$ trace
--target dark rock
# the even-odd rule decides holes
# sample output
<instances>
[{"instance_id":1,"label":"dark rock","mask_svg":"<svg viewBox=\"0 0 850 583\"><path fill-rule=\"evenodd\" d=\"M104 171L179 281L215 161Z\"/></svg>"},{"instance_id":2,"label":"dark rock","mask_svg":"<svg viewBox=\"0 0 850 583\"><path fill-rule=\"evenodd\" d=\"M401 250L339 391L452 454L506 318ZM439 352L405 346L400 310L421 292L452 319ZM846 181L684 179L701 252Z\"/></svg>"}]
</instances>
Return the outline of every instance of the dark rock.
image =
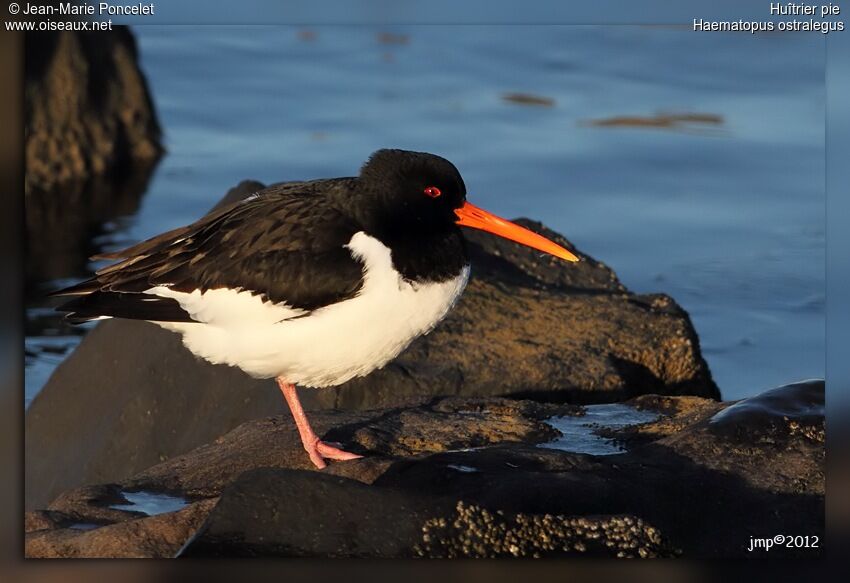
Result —
<instances>
[{"instance_id":1,"label":"dark rock","mask_svg":"<svg viewBox=\"0 0 850 583\"><path fill-rule=\"evenodd\" d=\"M791 437L799 433L811 440L820 443L824 443L824 393L822 381L805 381L776 388L735 403L712 417L709 426L709 430L728 439L748 443L757 439L773 442L780 446L785 446Z\"/></svg>"},{"instance_id":2,"label":"dark rock","mask_svg":"<svg viewBox=\"0 0 850 583\"><path fill-rule=\"evenodd\" d=\"M351 479L302 470L259 469L242 474L225 492L206 524L202 535L193 540L181 556L272 556L336 558L345 557L392 558L413 556L413 546L421 537L422 526L430 516L446 513L449 501L432 500L427 496L384 488L373 488Z\"/></svg>"},{"instance_id":3,"label":"dark rock","mask_svg":"<svg viewBox=\"0 0 850 583\"><path fill-rule=\"evenodd\" d=\"M89 32L81 31L39 32L26 35L25 95L26 211L26 280L30 296L39 282L86 275L88 257L101 251L92 240L109 231L106 221L135 213L148 181L163 150L160 144L160 129L145 79L139 68L135 40L127 27L116 26L110 31Z\"/></svg>"},{"instance_id":4,"label":"dark rock","mask_svg":"<svg viewBox=\"0 0 850 583\"><path fill-rule=\"evenodd\" d=\"M124 521L128 518L143 516L143 513L113 508L110 506L128 503L122 493L122 488L116 484L102 484L100 485L85 486L64 492L49 505L48 510L54 512L58 512L77 523L106 524Z\"/></svg>"},{"instance_id":5,"label":"dark rock","mask_svg":"<svg viewBox=\"0 0 850 583\"><path fill-rule=\"evenodd\" d=\"M262 469L243 474L225 492L201 531L185 548L180 557L219 556L265 556L340 558L398 558L421 557L436 558L516 556L522 557L582 554L593 556L648 556L672 555L673 551L664 545L659 532L638 518L627 516L569 518L560 516L505 513L453 501L451 497L435 497L412 490L368 486L349 479L303 471Z\"/></svg>"},{"instance_id":6,"label":"dark rock","mask_svg":"<svg viewBox=\"0 0 850 583\"><path fill-rule=\"evenodd\" d=\"M575 408L504 399L446 398L415 408L365 412L350 411L316 412L310 418L315 430L330 441L344 443L347 449L368 456L348 464L336 464L328 472L340 473L368 483L386 469L392 458L481 447L502 443L538 442L554 438L558 432L542 421L552 415L576 412ZM211 443L145 470L124 483L130 489L179 491L193 497L215 497L242 472L261 467L297 469L314 469L304 452L288 413L281 416L247 422Z\"/></svg>"},{"instance_id":7,"label":"dark rock","mask_svg":"<svg viewBox=\"0 0 850 583\"><path fill-rule=\"evenodd\" d=\"M119 170L138 160L151 161L161 154L160 131L146 82L139 68L135 40L127 27L116 26L110 31L88 32L71 31L31 33L26 36L25 99L26 184L28 193L32 189L51 190L57 185L87 179Z\"/></svg>"},{"instance_id":8,"label":"dark rock","mask_svg":"<svg viewBox=\"0 0 850 583\"><path fill-rule=\"evenodd\" d=\"M823 380L813 380L779 387L737 402L710 417L660 441L664 446L705 466L720 471L730 471L742 476L752 486L766 491L821 496L824 492L825 441L824 384ZM722 451L725 455L717 456L718 451Z\"/></svg>"},{"instance_id":9,"label":"dark rock","mask_svg":"<svg viewBox=\"0 0 850 583\"><path fill-rule=\"evenodd\" d=\"M89 530L71 527L51 530L40 530L28 533L25 538L25 557L30 558L152 558L173 557L198 528L215 504L217 500L203 500L176 512L125 521Z\"/></svg>"},{"instance_id":10,"label":"dark rock","mask_svg":"<svg viewBox=\"0 0 850 583\"><path fill-rule=\"evenodd\" d=\"M177 335L168 333L151 337L151 325L145 323L109 321L95 328L86 340L112 349L92 351L86 358L89 373L81 377L72 361L68 360L57 368L48 386L35 400L26 414L25 469L27 508L43 506L60 492L80 484L117 481L161 461L215 439L225 431L251 419L285 412L282 398L263 383L250 381L238 370L226 367L184 367L188 359ZM61 386L69 392L62 396Z\"/></svg>"},{"instance_id":11,"label":"dark rock","mask_svg":"<svg viewBox=\"0 0 850 583\"><path fill-rule=\"evenodd\" d=\"M37 510L25 513L24 522L24 532L28 533L40 530L50 530L68 527L75 522L73 518L61 512L49 510Z\"/></svg>"},{"instance_id":12,"label":"dark rock","mask_svg":"<svg viewBox=\"0 0 850 583\"><path fill-rule=\"evenodd\" d=\"M368 457L311 471L292 424L282 417L249 422L212 443L151 468L119 484L80 488L60 496L47 510L29 514L28 556L86 556L91 552L128 556L141 551L171 557L178 542L174 536L157 548L156 532L185 534L183 556L439 557L562 556L574 554L627 557L682 556L696 558L761 556L749 550L750 539L790 533L824 538L824 444L822 436L823 381L781 387L735 405L691 397L641 396L629 404L660 412L656 421L617 431L629 450L617 455L593 456L539 446L553 435L539 425L550 416L582 414L581 408L494 398L442 398L420 406L373 412L329 411L315 415L318 433ZM191 499L204 498L206 521L194 520L191 534L178 513L162 514L155 530L136 514L105 508L125 491L140 489L171 492ZM770 550L770 557L816 557L821 549L778 546ZM68 520L108 523L85 534L69 533ZM732 418L739 430L732 433L714 428ZM763 424L765 409L782 422ZM117 534L144 532L123 542ZM98 546L74 542L98 539Z\"/></svg>"},{"instance_id":13,"label":"dark rock","mask_svg":"<svg viewBox=\"0 0 850 583\"><path fill-rule=\"evenodd\" d=\"M384 369L336 388L301 391L305 409L376 409L421 403L436 395L505 395L563 402L611 402L647 393L720 397L700 350L698 338L685 311L665 295L635 295L627 291L608 267L579 252L561 236L532 221L519 222L554 239L583 257L579 264L569 264L495 237L475 232L468 233L474 271L469 286L453 311L431 334L419 339ZM26 422L26 508L42 506L60 491L84 483L119 481L161 460L178 455L207 442L246 421L285 411L275 382L254 380L234 368L207 364L183 348L177 335L145 322L109 321L100 324L57 369L28 411ZM227 194L226 202L241 199L262 187L261 183L245 181Z\"/></svg>"}]
</instances>

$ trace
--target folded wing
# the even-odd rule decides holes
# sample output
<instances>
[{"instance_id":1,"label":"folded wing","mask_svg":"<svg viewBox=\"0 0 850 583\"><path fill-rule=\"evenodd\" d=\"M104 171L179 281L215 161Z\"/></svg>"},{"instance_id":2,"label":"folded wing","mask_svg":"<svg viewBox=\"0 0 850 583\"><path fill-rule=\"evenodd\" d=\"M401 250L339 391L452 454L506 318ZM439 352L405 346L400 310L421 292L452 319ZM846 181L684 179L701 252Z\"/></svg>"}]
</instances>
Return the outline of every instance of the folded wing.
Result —
<instances>
[{"instance_id":1,"label":"folded wing","mask_svg":"<svg viewBox=\"0 0 850 583\"><path fill-rule=\"evenodd\" d=\"M105 317L114 317L167 322L197 322L178 300L180 295L219 289L247 292L274 304L287 306L300 314L355 296L362 284L363 267L345 246L359 228L329 204L327 197L315 195L316 183L303 183L304 189L290 183L268 188L245 200L213 212L193 224L167 232L118 252L101 255L94 258L122 260L97 271L93 278L52 294L72 298L57 309L67 312L70 320L78 322ZM169 290L167 294L158 293L156 288Z\"/></svg>"}]
</instances>

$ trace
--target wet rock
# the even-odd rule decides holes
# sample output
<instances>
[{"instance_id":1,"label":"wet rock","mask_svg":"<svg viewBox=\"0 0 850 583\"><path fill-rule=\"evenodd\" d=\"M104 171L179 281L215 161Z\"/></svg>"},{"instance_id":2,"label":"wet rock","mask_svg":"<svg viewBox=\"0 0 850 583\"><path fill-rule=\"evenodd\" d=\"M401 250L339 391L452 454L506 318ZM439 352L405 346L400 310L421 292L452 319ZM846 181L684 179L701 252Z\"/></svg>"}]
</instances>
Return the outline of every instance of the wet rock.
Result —
<instances>
[{"instance_id":1,"label":"wet rock","mask_svg":"<svg viewBox=\"0 0 850 583\"><path fill-rule=\"evenodd\" d=\"M781 446L787 445L789 439L799 434L816 443L823 443L825 439L824 424L824 389L822 380L794 383L773 389L752 397L738 401L711 417L708 429L712 432L728 439L745 443L756 440L769 441Z\"/></svg>"},{"instance_id":2,"label":"wet rock","mask_svg":"<svg viewBox=\"0 0 850 583\"><path fill-rule=\"evenodd\" d=\"M724 409L729 404L702 398L686 396L676 397L657 395L642 395L629 401L630 405L639 410L659 413L658 418L650 422L619 428L600 428L598 435L612 438L631 447L648 443L676 434L687 427L708 419L714 414Z\"/></svg>"},{"instance_id":3,"label":"wet rock","mask_svg":"<svg viewBox=\"0 0 850 583\"><path fill-rule=\"evenodd\" d=\"M614 430L601 430L600 435L616 438L632 447L654 442L714 470L734 472L754 487L768 491L822 496L824 492L825 437L824 384L823 380L811 380L777 387L741 401L721 403L690 397L673 398L653 395L639 397L630 402L636 406L662 412L662 416L655 422Z\"/></svg>"},{"instance_id":4,"label":"wet rock","mask_svg":"<svg viewBox=\"0 0 850 583\"><path fill-rule=\"evenodd\" d=\"M300 391L306 409L366 410L421 403L437 395L489 396L506 395L561 402L611 402L647 393L720 397L699 349L699 341L687 315L669 296L631 294L608 267L576 250L566 239L534 221L518 221L557 241L583 257L579 264L568 264L496 237L476 232L467 233L474 270L469 286L453 311L431 334L419 339L384 369L336 388ZM246 421L286 411L274 381L256 381L234 368L207 364L184 349L177 335L145 322L109 321L100 324L57 369L28 411L26 422L26 507L42 506L60 491L84 483L118 481L145 468L210 441ZM229 192L225 201L239 200L263 187L248 180Z\"/></svg>"},{"instance_id":5,"label":"wet rock","mask_svg":"<svg viewBox=\"0 0 850 583\"><path fill-rule=\"evenodd\" d=\"M313 416L319 434L367 457L330 466L322 471L311 469L288 417L251 421L207 445L157 465L121 483L79 488L62 495L46 509L28 515L28 550L43 556L85 556L88 551L126 556L140 552L171 554L175 547L183 546L182 556L433 557L546 557L576 555L616 557L682 556L695 558L756 556L749 549L750 537L765 538L782 531L824 537L824 444L815 428L823 426L823 381L785 386L736 405L691 397L642 396L629 404L659 411L660 419L618 432L628 450L622 454L593 456L551 447L552 434L539 425L552 416L582 415L582 408L495 398L446 398L389 411L327 411ZM170 493L206 503L201 519L184 528L180 512L148 518L112 507L124 492L141 489ZM773 547L770 557L816 557L820 549ZM103 524L84 534L69 533L68 520ZM159 531L185 535L185 547L171 534L158 552L153 536ZM738 428L733 434L712 426L731 419ZM144 532L122 544L112 533ZM99 540L99 546L69 546L69 541ZM785 423L764 425L764 410ZM155 530L143 526L152 518L160 519Z\"/></svg>"},{"instance_id":6,"label":"wet rock","mask_svg":"<svg viewBox=\"0 0 850 583\"><path fill-rule=\"evenodd\" d=\"M70 526L75 522L72 517L58 511L46 510L38 510L25 513L24 522L24 532L28 533L40 530L50 530L62 528Z\"/></svg>"},{"instance_id":7,"label":"wet rock","mask_svg":"<svg viewBox=\"0 0 850 583\"><path fill-rule=\"evenodd\" d=\"M343 443L348 450L368 456L348 464L335 464L329 471L370 483L387 468L393 459L454 450L464 450L502 443L535 443L554 438L558 432L542 421L552 415L581 412L576 408L494 398L446 398L413 408L364 412L349 411L315 412L310 418L315 430L329 441ZM179 491L193 497L210 497L220 495L224 487L246 471L263 467L295 469L314 469L304 452L289 414L247 422L211 443L150 468L125 481L126 488Z\"/></svg>"},{"instance_id":8,"label":"wet rock","mask_svg":"<svg viewBox=\"0 0 850 583\"><path fill-rule=\"evenodd\" d=\"M708 418L662 440L659 443L708 467L721 471L730 471L740 475L752 486L774 492L820 496L824 495L825 438L824 383L821 379L786 385L734 403Z\"/></svg>"},{"instance_id":9,"label":"wet rock","mask_svg":"<svg viewBox=\"0 0 850 583\"><path fill-rule=\"evenodd\" d=\"M75 522L98 525L120 522L130 517L142 517L143 513L117 509L112 506L127 503L127 499L122 496L122 488L116 484L103 484L97 485L85 486L64 492L49 505L48 510L52 512L57 512Z\"/></svg>"},{"instance_id":10,"label":"wet rock","mask_svg":"<svg viewBox=\"0 0 850 583\"><path fill-rule=\"evenodd\" d=\"M143 518L130 519L106 526L91 528L85 523L78 523L78 526L51 530L39 530L27 534L25 538L25 557L30 558L159 558L175 556L188 539L198 528L217 500L203 500L176 512Z\"/></svg>"},{"instance_id":11,"label":"wet rock","mask_svg":"<svg viewBox=\"0 0 850 583\"><path fill-rule=\"evenodd\" d=\"M536 442L556 438L559 432L542 420L557 414L576 413L579 409L544 405L528 401L513 401L505 399L448 398L440 401L434 406L423 406L412 409L396 411L384 416L379 424L369 423L356 430L350 438L342 437L347 442L352 441L363 447L366 451L401 457L427 452L434 452L473 448L505 442Z\"/></svg>"},{"instance_id":12,"label":"wet rock","mask_svg":"<svg viewBox=\"0 0 850 583\"><path fill-rule=\"evenodd\" d=\"M33 189L52 190L55 186L117 171L137 160L151 161L161 154L160 129L144 77L140 71L134 38L127 27L117 26L110 31L100 32L68 31L30 34L26 36L25 113L26 184L28 193Z\"/></svg>"}]
</instances>

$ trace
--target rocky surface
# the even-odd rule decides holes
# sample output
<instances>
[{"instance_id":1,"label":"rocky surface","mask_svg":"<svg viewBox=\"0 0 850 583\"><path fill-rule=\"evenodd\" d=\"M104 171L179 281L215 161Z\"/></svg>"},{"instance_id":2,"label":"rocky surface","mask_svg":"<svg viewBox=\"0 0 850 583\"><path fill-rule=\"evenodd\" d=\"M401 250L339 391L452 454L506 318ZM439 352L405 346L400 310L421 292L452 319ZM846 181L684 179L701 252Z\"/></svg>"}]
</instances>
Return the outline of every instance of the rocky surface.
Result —
<instances>
[{"instance_id":1,"label":"rocky surface","mask_svg":"<svg viewBox=\"0 0 850 583\"><path fill-rule=\"evenodd\" d=\"M128 28L116 25L112 31L35 33L26 36L25 99L25 131L27 262L26 275L29 283L84 274L88 256L99 251L90 242L101 233L104 221L135 212L156 162L163 150L160 144L160 129L144 76L139 67L135 41Z\"/></svg>"},{"instance_id":2,"label":"rocky surface","mask_svg":"<svg viewBox=\"0 0 850 583\"><path fill-rule=\"evenodd\" d=\"M604 557L748 557L767 551L749 552L750 538L785 533L823 537L824 505L824 388L822 380L785 386L734 404L696 397L640 396L628 404L657 412L655 421L609 431L599 426L596 433L617 439L627 450L614 455L589 455L553 447L552 418L584 415L584 407L489 397L442 397L425 404L378 411L327 411L313 415L318 433L366 456L360 460L332 464L324 471L311 470L289 417L281 416L248 422L207 445L157 465L119 483L72 489L43 509L27 514L26 556L152 556L449 557L542 557L575 555ZM151 516L116 508L130 492L159 492L181 497L187 505L177 511ZM779 547L769 550L770 557L819 556L820 549Z\"/></svg>"},{"instance_id":3,"label":"rocky surface","mask_svg":"<svg viewBox=\"0 0 850 583\"><path fill-rule=\"evenodd\" d=\"M127 27L117 26L110 31L100 32L68 31L30 34L26 37L25 100L26 181L28 194L32 189L49 190L59 184L83 180L120 169L133 161L156 159L162 151L159 127L144 77L139 69L135 40Z\"/></svg>"},{"instance_id":4,"label":"rocky surface","mask_svg":"<svg viewBox=\"0 0 850 583\"><path fill-rule=\"evenodd\" d=\"M145 516L127 512L113 511L117 514L125 514L119 520L103 525L97 523L76 521L74 517L57 511L47 511L43 513L30 513L33 517L28 517L26 540L27 556L31 558L141 558L170 557L178 553L187 540L195 533L217 501L213 499L200 501L184 509L163 515ZM49 514L55 527L51 528L42 528L35 522L44 514Z\"/></svg>"},{"instance_id":5,"label":"rocky surface","mask_svg":"<svg viewBox=\"0 0 850 583\"><path fill-rule=\"evenodd\" d=\"M306 409L366 410L416 404L438 395L532 397L536 400L579 403L616 401L647 393L719 398L719 392L699 351L699 341L686 313L668 295L637 295L626 290L609 267L577 251L583 261L571 265L485 233L468 232L473 268L470 284L453 312L429 335L419 339L384 369L335 389L301 390ZM205 363L184 350L178 336L145 322L109 321L100 324L58 369L30 407L26 421L26 499L28 509L43 505L62 490L81 484L121 480L148 467L210 441L246 421L285 411L274 381L255 381L236 369ZM263 185L245 181L227 195L226 200L242 199ZM519 221L575 250L567 240L536 222Z\"/></svg>"}]
</instances>

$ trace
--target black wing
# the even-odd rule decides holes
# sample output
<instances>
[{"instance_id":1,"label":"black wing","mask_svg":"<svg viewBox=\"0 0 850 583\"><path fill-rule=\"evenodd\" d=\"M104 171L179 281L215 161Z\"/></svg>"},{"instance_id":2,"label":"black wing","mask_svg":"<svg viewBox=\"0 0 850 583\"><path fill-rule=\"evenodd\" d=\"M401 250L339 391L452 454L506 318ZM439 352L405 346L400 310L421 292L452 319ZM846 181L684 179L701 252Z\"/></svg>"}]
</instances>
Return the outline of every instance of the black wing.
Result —
<instances>
[{"instance_id":1,"label":"black wing","mask_svg":"<svg viewBox=\"0 0 850 583\"><path fill-rule=\"evenodd\" d=\"M274 302L309 311L353 297L362 285L363 265L354 259L345 246L359 227L330 204L327 189L347 188L349 179L281 184L260 191L247 199L212 212L192 225L173 230L118 252L96 257L123 260L99 270L94 277L75 286L58 291L54 295L77 296L59 307L73 321L83 321L105 316L158 321L185 322L193 321L175 300L143 293L153 287L163 285L177 291L188 292L222 288L239 289L252 292Z\"/></svg>"}]
</instances>

